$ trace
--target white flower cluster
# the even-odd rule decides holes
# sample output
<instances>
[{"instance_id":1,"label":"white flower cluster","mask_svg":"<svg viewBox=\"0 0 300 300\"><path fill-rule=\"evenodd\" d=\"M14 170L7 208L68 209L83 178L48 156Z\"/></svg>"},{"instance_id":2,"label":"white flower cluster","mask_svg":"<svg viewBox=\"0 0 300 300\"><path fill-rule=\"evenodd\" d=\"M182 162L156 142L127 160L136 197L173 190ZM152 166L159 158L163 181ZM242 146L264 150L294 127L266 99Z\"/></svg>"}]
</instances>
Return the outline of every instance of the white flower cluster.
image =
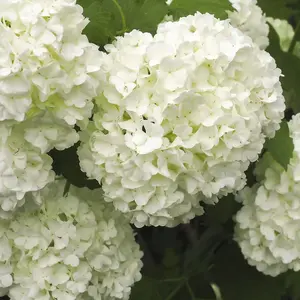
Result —
<instances>
[{"instance_id":1,"label":"white flower cluster","mask_svg":"<svg viewBox=\"0 0 300 300\"><path fill-rule=\"evenodd\" d=\"M153 225L173 226L181 222L187 222L195 216L203 213L199 200L214 202L221 196L241 189L245 184L245 172L250 162L257 159L266 137L272 137L279 126L285 107L279 77L281 73L272 57L253 43L251 39L225 21L220 21L209 14L198 13L175 22L167 22L160 24L155 36L135 30L120 37L111 45L105 46L108 53L104 59L103 65L106 81L101 84L103 90L96 99L97 110L86 131L82 135L82 144L78 152L82 170L87 173L88 177L97 179L102 185L106 201L111 201L117 209L125 213L136 226Z\"/></svg>"},{"instance_id":2,"label":"white flower cluster","mask_svg":"<svg viewBox=\"0 0 300 300\"><path fill-rule=\"evenodd\" d=\"M82 32L88 21L82 16L82 8L76 4L74 0L1 0L0 5L0 33L1 37L0 50L0 130L1 134L0 145L0 213L1 217L22 203L25 193L39 190L55 177L51 169L52 160L46 153L55 147L60 150L70 147L80 139L74 128L75 124L85 127L92 112L93 105L92 100L96 93L99 83L101 55L96 45L90 44Z\"/></svg>"},{"instance_id":3,"label":"white flower cluster","mask_svg":"<svg viewBox=\"0 0 300 300\"><path fill-rule=\"evenodd\" d=\"M68 124L73 125L78 121L84 122L90 116L92 107L91 99L95 94L98 85L97 72L100 68L99 58L101 55L97 46L89 43L86 36L81 34L88 21L82 15L83 9L72 0L38 0L34 1L26 0L3 0L0 4L0 30L1 34L0 57L1 64L0 71L0 121L7 120L23 121L28 115L40 110L47 110L52 112L57 118L65 120Z\"/></svg>"},{"instance_id":4,"label":"white flower cluster","mask_svg":"<svg viewBox=\"0 0 300 300\"><path fill-rule=\"evenodd\" d=\"M269 27L267 23L268 20L265 16L262 10L257 4L257 0L229 0L235 10L236 11L228 11L228 17L230 21L233 26L239 29L245 34L252 38L255 43L262 49L266 49L269 44L268 33L269 35ZM172 17L167 15L164 19L167 21L172 21ZM174 1L172 0L167 0L165 4L170 5ZM167 19L171 18L170 20Z\"/></svg>"},{"instance_id":5,"label":"white flower cluster","mask_svg":"<svg viewBox=\"0 0 300 300\"><path fill-rule=\"evenodd\" d=\"M275 276L290 269L296 271L300 271L300 238L299 234L300 226L300 131L300 113L289 122L290 135L293 139L294 147L294 153L286 171L268 155L260 161L257 171L258 175L263 180L252 188L246 188L239 194L239 200L243 200L243 208L237 213L236 222L235 238L239 244L243 254L250 264L254 266L260 271L268 275Z\"/></svg>"},{"instance_id":6,"label":"white flower cluster","mask_svg":"<svg viewBox=\"0 0 300 300\"><path fill-rule=\"evenodd\" d=\"M244 33L252 38L254 43L255 43L262 49L266 49L269 43L268 35L269 33L269 28L266 17L261 9L257 4L257 0L230 0L235 11L229 11L228 14L229 19L232 25L240 29Z\"/></svg>"},{"instance_id":7,"label":"white flower cluster","mask_svg":"<svg viewBox=\"0 0 300 300\"><path fill-rule=\"evenodd\" d=\"M288 51L290 45L295 33L293 28L286 20L276 19L268 17L267 20L274 28L278 35L280 40L280 45L283 51ZM294 50L294 54L300 57L300 42L296 42L296 44Z\"/></svg>"},{"instance_id":8,"label":"white flower cluster","mask_svg":"<svg viewBox=\"0 0 300 300\"><path fill-rule=\"evenodd\" d=\"M29 299L40 300L74 300L101 299L105 300L128 299L132 285L141 278L140 270L142 266L141 258L142 254L138 245L135 241L132 229L124 217L113 209L112 205L101 201L101 191L97 190L80 189L71 187L67 195L63 197L64 187L64 180L58 180L36 193L30 193L26 195L26 203L14 215L12 220L6 221L0 221L0 285L2 294L7 292L11 300Z\"/></svg>"},{"instance_id":9,"label":"white flower cluster","mask_svg":"<svg viewBox=\"0 0 300 300\"><path fill-rule=\"evenodd\" d=\"M54 148L61 150L68 148L78 141L79 136L74 129L67 125L64 121L58 120L49 113L45 112L33 118L20 123L10 122L11 121L0 122L0 218L5 218L10 217L12 212L19 206L23 205L24 201L24 197L27 192L36 191L40 190L48 183L54 180L55 175L52 169L52 158L46 153Z\"/></svg>"}]
</instances>

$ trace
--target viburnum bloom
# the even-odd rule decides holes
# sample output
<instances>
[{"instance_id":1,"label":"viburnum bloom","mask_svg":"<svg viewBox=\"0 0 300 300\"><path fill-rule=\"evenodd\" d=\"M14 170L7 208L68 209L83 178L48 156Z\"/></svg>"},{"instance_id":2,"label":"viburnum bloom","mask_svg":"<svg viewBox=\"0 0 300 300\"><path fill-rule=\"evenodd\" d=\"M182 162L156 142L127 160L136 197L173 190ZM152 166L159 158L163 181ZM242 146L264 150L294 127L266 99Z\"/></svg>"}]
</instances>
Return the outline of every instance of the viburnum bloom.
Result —
<instances>
[{"instance_id":1,"label":"viburnum bloom","mask_svg":"<svg viewBox=\"0 0 300 300\"><path fill-rule=\"evenodd\" d=\"M101 201L102 194L101 190L80 189L72 187L64 197L65 180L57 180L38 192L26 194L26 204L19 209L9 221L0 220L0 287L7 292L11 300L29 299L40 300L46 300L55 299L59 300L98 299L108 300L121 299L128 299L132 284L141 279L142 253L135 241L133 232L128 222L121 213L114 210L112 205Z\"/></svg>"},{"instance_id":2,"label":"viburnum bloom","mask_svg":"<svg viewBox=\"0 0 300 300\"><path fill-rule=\"evenodd\" d=\"M54 173L51 169L52 160L47 153L54 148L62 150L72 146L78 141L79 137L75 129L75 124L84 129L92 113L93 106L92 99L96 94L99 83L101 60L102 55L97 46L88 42L87 37L81 33L89 21L82 16L83 9L73 0L2 0L0 4L0 130L1 134L0 147L0 217L8 217L15 208L23 203L24 195L28 192L39 190L54 179Z\"/></svg>"},{"instance_id":3,"label":"viburnum bloom","mask_svg":"<svg viewBox=\"0 0 300 300\"><path fill-rule=\"evenodd\" d=\"M257 0L230 0L235 11L229 11L228 16L231 24L239 29L245 34L252 38L253 42L257 44L261 49L266 49L269 44L268 33L269 35L269 27L267 23L267 19L261 8L257 4Z\"/></svg>"},{"instance_id":4,"label":"viburnum bloom","mask_svg":"<svg viewBox=\"0 0 300 300\"><path fill-rule=\"evenodd\" d=\"M234 11L228 10L228 18L233 26L241 30L245 34L252 38L255 43L262 49L266 49L269 44L268 33L269 35L269 27L267 23L271 19L266 17L262 10L257 4L257 0L229 0L233 7ZM166 21L172 21L172 16L167 15L165 18ZM173 0L167 0L166 2L167 6L172 4ZM170 20L167 19L170 18Z\"/></svg>"},{"instance_id":5,"label":"viburnum bloom","mask_svg":"<svg viewBox=\"0 0 300 300\"><path fill-rule=\"evenodd\" d=\"M82 16L83 9L73 0L1 0L0 5L0 33L1 37L0 52L0 121L7 120L23 121L29 116L45 110L51 111L56 117L63 120L70 125L78 124L84 125L90 116L93 105L91 101L95 94L99 83L98 79L101 59L101 55L96 45L89 43L87 37L81 33L89 21Z\"/></svg>"},{"instance_id":6,"label":"viburnum bloom","mask_svg":"<svg viewBox=\"0 0 300 300\"><path fill-rule=\"evenodd\" d=\"M276 66L274 59L266 52L259 49L257 45L239 30L230 25L229 21L221 21L209 14L197 13L174 22L166 22L159 25L155 36L135 30L120 37L112 44L105 47L108 53L104 59L103 68L106 79L101 85L103 89L96 99L95 114L87 129L81 136L82 143L78 151L82 170L87 173L88 177L97 179L102 185L106 201L113 202L115 208L125 213L136 226L153 225L174 226L181 222L187 222L195 216L204 213L198 201L216 202L217 198L240 189L245 185L245 171L251 162L257 159L266 137L272 137L279 126L285 106L279 79L281 72Z\"/></svg>"},{"instance_id":7,"label":"viburnum bloom","mask_svg":"<svg viewBox=\"0 0 300 300\"><path fill-rule=\"evenodd\" d=\"M52 169L52 158L46 153L54 148L61 150L68 148L78 141L79 137L76 131L62 120L58 119L48 112L42 112L36 116L20 123L13 121L4 121L0 122L0 131L1 135L0 142L0 218L8 218L15 209L24 203L26 193L42 189L45 185L54 180L55 175Z\"/></svg>"},{"instance_id":8,"label":"viburnum bloom","mask_svg":"<svg viewBox=\"0 0 300 300\"><path fill-rule=\"evenodd\" d=\"M290 135L293 139L294 149L293 155L286 170L268 155L264 156L258 165L256 172L261 182L251 188L247 187L240 193L238 199L242 201L243 205L242 209L237 213L236 220L235 238L239 245L243 254L249 263L265 274L275 276L290 269L296 271L300 271L300 239L299 235L300 225L300 132L300 113L289 122Z\"/></svg>"}]
</instances>

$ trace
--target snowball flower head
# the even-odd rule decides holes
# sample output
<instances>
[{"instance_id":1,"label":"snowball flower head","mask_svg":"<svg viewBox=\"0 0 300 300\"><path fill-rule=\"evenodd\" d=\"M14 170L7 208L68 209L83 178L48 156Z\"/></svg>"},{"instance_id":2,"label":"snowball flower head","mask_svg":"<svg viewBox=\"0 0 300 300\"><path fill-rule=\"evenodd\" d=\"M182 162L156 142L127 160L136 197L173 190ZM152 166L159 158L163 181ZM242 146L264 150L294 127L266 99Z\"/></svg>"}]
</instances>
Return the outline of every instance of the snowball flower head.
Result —
<instances>
[{"instance_id":1,"label":"snowball flower head","mask_svg":"<svg viewBox=\"0 0 300 300\"><path fill-rule=\"evenodd\" d=\"M75 123L84 129L91 114L93 106L92 99L96 94L99 83L101 56L97 46L89 43L82 31L88 22L82 15L82 8L73 0L2 0L0 4L0 119L0 217L6 217L17 207L23 204L25 193L38 190L54 179L54 173L51 169L52 159L47 153L54 148L61 150L70 147L78 141L79 137L74 128Z\"/></svg>"},{"instance_id":2,"label":"snowball flower head","mask_svg":"<svg viewBox=\"0 0 300 300\"><path fill-rule=\"evenodd\" d=\"M122 215L114 210L112 205L101 201L101 191L84 189L71 188L67 195L63 196L65 183L62 179L47 186L39 192L28 194L25 205L16 212L12 220L0 222L0 270L0 287L8 290L9 297L13 300L25 299L44 300L55 299L59 300L98 299L109 300L129 298L131 287L135 281L140 280L141 258L142 254L137 243L135 242L133 232L128 222Z\"/></svg>"},{"instance_id":3,"label":"snowball flower head","mask_svg":"<svg viewBox=\"0 0 300 300\"><path fill-rule=\"evenodd\" d=\"M266 136L273 136L283 115L284 101L279 80L280 72L271 56L257 47L248 37L225 21L220 21L209 14L198 13L173 22L160 23L155 37L135 30L120 37L111 45L105 46L108 53L103 66L106 73L106 82L102 84L103 92L96 98L97 110L87 130L82 136L82 144L78 152L82 169L89 177L97 179L102 185L106 201L111 201L117 209L125 213L136 226L151 225L174 226L181 222L187 222L195 216L204 213L199 201L215 202L219 196L241 189L245 183L244 173L250 162L256 160L262 148Z\"/></svg>"},{"instance_id":4,"label":"snowball flower head","mask_svg":"<svg viewBox=\"0 0 300 300\"><path fill-rule=\"evenodd\" d=\"M7 120L23 121L29 116L43 110L51 111L58 118L71 125L77 123L83 126L89 118L93 106L91 100L95 94L98 83L101 55L97 46L89 43L86 36L81 34L88 21L82 15L82 8L73 0L1 0L0 5L0 34L1 38L0 53L0 121Z\"/></svg>"},{"instance_id":5,"label":"snowball flower head","mask_svg":"<svg viewBox=\"0 0 300 300\"><path fill-rule=\"evenodd\" d=\"M36 191L42 188L48 183L54 180L54 173L51 166L52 160L50 156L42 152L24 138L24 126L8 124L5 122L0 122L0 130L1 134L0 143L0 218L6 218L10 216L11 212L24 203L24 197L27 192Z\"/></svg>"},{"instance_id":6,"label":"snowball flower head","mask_svg":"<svg viewBox=\"0 0 300 300\"><path fill-rule=\"evenodd\" d=\"M0 122L0 132L1 136L0 141L0 218L8 218L16 208L24 204L26 193L39 190L45 187L45 185L54 180L54 173L52 170L52 158L46 153L54 148L61 150L68 148L78 141L79 137L75 130L63 121L58 119L48 112L42 112L34 117L20 123L13 121L4 121Z\"/></svg>"},{"instance_id":7,"label":"snowball flower head","mask_svg":"<svg viewBox=\"0 0 300 300\"><path fill-rule=\"evenodd\" d=\"M256 185L252 188L246 188L240 193L239 198L243 203L242 209L237 213L236 220L235 238L239 245L243 254L249 263L265 274L275 276L290 269L296 271L300 271L300 239L299 235L300 225L300 130L300 114L297 114L289 123L290 134L293 139L294 147L294 151L293 156L286 171L267 154L260 162L256 171L261 179L261 183Z\"/></svg>"},{"instance_id":8,"label":"snowball flower head","mask_svg":"<svg viewBox=\"0 0 300 300\"><path fill-rule=\"evenodd\" d=\"M265 15L261 9L257 4L257 0L230 0L235 11L229 11L228 14L229 19L232 25L238 28L247 35L252 38L253 42L257 44L261 49L266 49L269 44L268 33L269 35L269 27L267 23L267 19Z\"/></svg>"}]
</instances>

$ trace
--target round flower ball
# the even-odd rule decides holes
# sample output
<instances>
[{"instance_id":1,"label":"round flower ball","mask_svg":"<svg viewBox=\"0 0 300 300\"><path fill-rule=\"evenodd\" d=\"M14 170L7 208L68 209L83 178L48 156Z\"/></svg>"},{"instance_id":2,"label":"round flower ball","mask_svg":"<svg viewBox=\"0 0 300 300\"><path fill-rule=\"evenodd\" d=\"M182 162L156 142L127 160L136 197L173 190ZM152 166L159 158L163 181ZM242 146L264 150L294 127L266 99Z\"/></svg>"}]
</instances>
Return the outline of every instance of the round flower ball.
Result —
<instances>
[{"instance_id":1,"label":"round flower ball","mask_svg":"<svg viewBox=\"0 0 300 300\"><path fill-rule=\"evenodd\" d=\"M188 222L197 215L201 215L203 210L198 201L214 203L221 197L243 188L246 181L244 173L250 162L255 161L262 149L266 137L272 137L279 126L285 106L279 79L281 72L276 66L274 59L266 52L260 49L251 39L235 28L228 21L221 21L209 14L197 13L173 22L167 22L160 24L155 36L135 30L120 37L112 44L106 46L107 54L103 62L103 71L107 80L101 84L103 89L96 99L95 114L86 131L81 136L82 143L78 151L81 167L88 177L97 179L104 190L105 200L114 204L115 208L126 214L137 227L148 225L174 226L182 222Z\"/></svg>"},{"instance_id":2,"label":"round flower ball","mask_svg":"<svg viewBox=\"0 0 300 300\"><path fill-rule=\"evenodd\" d=\"M259 162L256 172L261 180L261 182L252 188L246 188L238 195L238 200L242 201L243 205L242 209L237 213L236 218L235 239L238 243L244 256L250 265L254 266L261 272L267 275L276 276L290 269L296 271L300 271L300 238L299 234L300 228L300 148L300 114L297 114L289 123L290 134L293 139L294 147L294 152L286 171L268 154Z\"/></svg>"},{"instance_id":3,"label":"round flower ball","mask_svg":"<svg viewBox=\"0 0 300 300\"><path fill-rule=\"evenodd\" d=\"M249 36L261 49L266 49L269 44L269 40L268 36L269 32L269 27L267 23L267 18L260 7L257 4L257 0L229 0L235 10L233 11L228 11L228 17L231 24L235 27L239 29L245 34Z\"/></svg>"},{"instance_id":4,"label":"round flower ball","mask_svg":"<svg viewBox=\"0 0 300 300\"><path fill-rule=\"evenodd\" d=\"M75 124L84 129L92 112L93 105L92 99L96 94L99 83L101 60L102 55L97 46L88 42L87 37L81 33L89 21L82 15L83 9L73 0L2 0L0 4L0 32L1 36L0 49L0 194L0 217L9 217L16 208L24 203L26 193L39 190L54 179L54 173L51 166L53 159L46 153L54 148L62 150L72 146L78 141L79 137L75 129Z\"/></svg>"},{"instance_id":5,"label":"round flower ball","mask_svg":"<svg viewBox=\"0 0 300 300\"><path fill-rule=\"evenodd\" d=\"M84 126L91 114L93 106L92 101L99 83L98 79L101 60L101 55L96 45L89 43L87 37L81 33L89 21L82 16L83 9L73 0L2 0L0 4L0 33L1 37L0 54L0 121L11 120L22 121L41 111L49 110L59 119L64 120L67 124Z\"/></svg>"},{"instance_id":6,"label":"round flower ball","mask_svg":"<svg viewBox=\"0 0 300 300\"><path fill-rule=\"evenodd\" d=\"M65 180L59 180L52 183L39 192L28 194L25 205L18 210L10 221L0 220L0 286L2 294L6 292L11 300L29 299L40 300L46 300L55 299L59 300L98 299L108 300L123 299L129 299L131 287L135 282L141 279L142 253L135 241L133 232L128 222L121 213L114 210L112 205L102 201L101 190L80 189L72 187L64 197Z\"/></svg>"},{"instance_id":7,"label":"round flower ball","mask_svg":"<svg viewBox=\"0 0 300 300\"><path fill-rule=\"evenodd\" d=\"M4 121L0 122L0 212L0 218L7 218L11 217L13 211L24 204L26 193L40 190L45 187L48 183L54 180L55 175L52 169L52 159L47 153L52 149L63 150L70 147L79 140L79 136L76 131L62 120L58 119L48 112L42 112L36 116L19 123L14 121Z\"/></svg>"}]
</instances>

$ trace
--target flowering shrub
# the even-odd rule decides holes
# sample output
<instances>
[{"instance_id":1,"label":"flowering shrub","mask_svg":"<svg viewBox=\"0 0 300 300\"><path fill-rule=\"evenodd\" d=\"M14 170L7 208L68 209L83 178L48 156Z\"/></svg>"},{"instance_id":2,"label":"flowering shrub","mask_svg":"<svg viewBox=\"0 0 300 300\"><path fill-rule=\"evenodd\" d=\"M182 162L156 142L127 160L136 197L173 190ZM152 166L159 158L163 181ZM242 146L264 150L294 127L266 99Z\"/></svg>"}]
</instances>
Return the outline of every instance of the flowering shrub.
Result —
<instances>
[{"instance_id":1,"label":"flowering shrub","mask_svg":"<svg viewBox=\"0 0 300 300\"><path fill-rule=\"evenodd\" d=\"M300 122L300 54L300 0L1 0L0 8L0 298L16 300L180 300L184 299L249 300L295 300L300 298L298 286L300 269L298 184L300 165L299 134Z\"/></svg>"}]
</instances>

